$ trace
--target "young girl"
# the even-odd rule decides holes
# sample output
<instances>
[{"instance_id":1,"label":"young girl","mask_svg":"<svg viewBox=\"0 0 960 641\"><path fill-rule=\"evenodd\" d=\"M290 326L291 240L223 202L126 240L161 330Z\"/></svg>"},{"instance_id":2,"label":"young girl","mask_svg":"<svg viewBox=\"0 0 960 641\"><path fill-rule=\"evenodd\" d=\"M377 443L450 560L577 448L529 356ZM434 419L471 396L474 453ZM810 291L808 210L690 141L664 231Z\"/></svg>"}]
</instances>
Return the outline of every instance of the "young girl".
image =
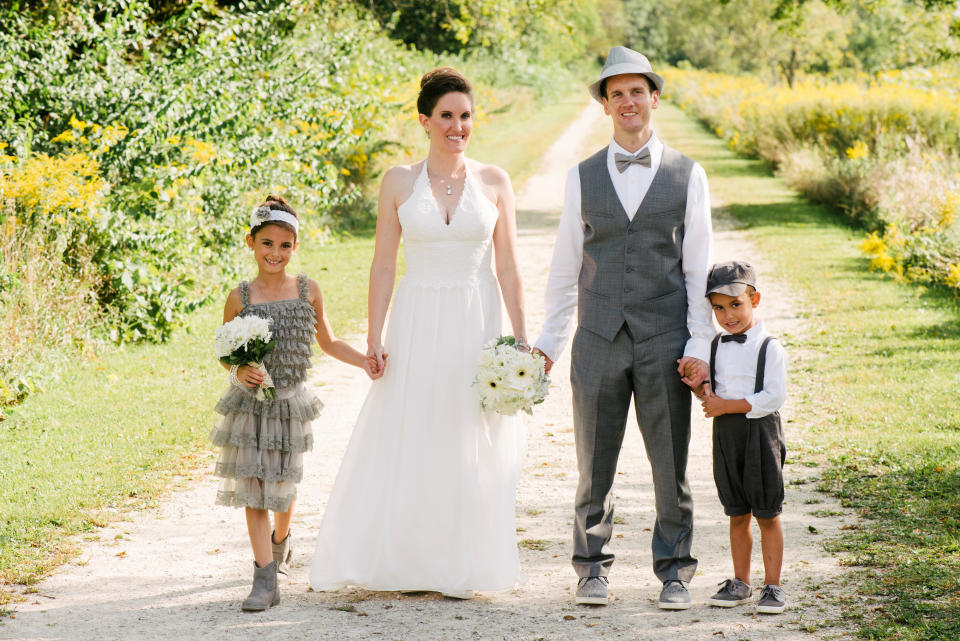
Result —
<instances>
[{"instance_id":1,"label":"young girl","mask_svg":"<svg viewBox=\"0 0 960 641\"><path fill-rule=\"evenodd\" d=\"M282 198L270 196L254 210L245 243L252 249L259 273L252 282L243 282L229 294L223 313L224 324L238 316L254 315L272 320L270 327L277 345L263 360L276 388L276 399L260 401L253 393L264 378L258 368L250 366L229 366L231 385L215 408L222 416L210 437L222 449L214 473L223 478L215 503L245 508L247 527L255 561L253 588L241 607L245 611L261 611L279 603L277 572L287 574L292 554L290 532L297 483L302 477L302 454L312 448L311 421L319 414L322 404L304 383L310 363L313 335L323 351L340 360L364 369L372 379L378 377L365 356L334 336L324 312L318 283L301 274L296 277L286 274L286 268L298 246L298 217ZM268 510L275 513L272 533Z\"/></svg>"}]
</instances>

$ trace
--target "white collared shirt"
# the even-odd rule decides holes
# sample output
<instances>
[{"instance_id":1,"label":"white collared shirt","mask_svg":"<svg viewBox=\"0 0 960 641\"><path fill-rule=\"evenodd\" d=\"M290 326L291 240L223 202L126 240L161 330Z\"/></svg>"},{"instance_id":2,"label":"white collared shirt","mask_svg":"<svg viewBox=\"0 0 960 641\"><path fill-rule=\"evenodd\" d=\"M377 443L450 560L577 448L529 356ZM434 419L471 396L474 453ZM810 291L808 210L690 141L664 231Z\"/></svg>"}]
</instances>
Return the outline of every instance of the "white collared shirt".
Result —
<instances>
[{"instance_id":1,"label":"white collared shirt","mask_svg":"<svg viewBox=\"0 0 960 641\"><path fill-rule=\"evenodd\" d=\"M779 410L786 398L786 354L779 341L773 340L767 345L763 390L754 394L756 378L757 361L763 340L769 335L764 329L761 321L757 320L754 326L746 332L747 340L743 345L732 341L719 343L715 359L715 372L716 378L713 382L714 393L722 398L730 400L745 399L751 406L751 411L746 414L747 418L760 418ZM730 334L724 331L720 336Z\"/></svg>"},{"instance_id":2,"label":"white collared shirt","mask_svg":"<svg viewBox=\"0 0 960 641\"><path fill-rule=\"evenodd\" d=\"M568 343L578 296L578 281L583 259L584 225L581 215L581 191L579 166L574 166L568 173L565 190L565 198L545 294L546 317L543 329L535 345L555 362ZM687 325L691 335L683 353L708 362L710 342L715 334L709 302L704 295L708 270L712 264L712 228L708 185L704 169L695 162L688 183L682 250L682 265L688 301ZM622 174L616 169L614 153L629 153L611 139L607 155L607 167L616 192L624 209L632 220L648 190L661 163L664 146L654 132L646 145L651 155L651 168L632 163Z\"/></svg>"}]
</instances>

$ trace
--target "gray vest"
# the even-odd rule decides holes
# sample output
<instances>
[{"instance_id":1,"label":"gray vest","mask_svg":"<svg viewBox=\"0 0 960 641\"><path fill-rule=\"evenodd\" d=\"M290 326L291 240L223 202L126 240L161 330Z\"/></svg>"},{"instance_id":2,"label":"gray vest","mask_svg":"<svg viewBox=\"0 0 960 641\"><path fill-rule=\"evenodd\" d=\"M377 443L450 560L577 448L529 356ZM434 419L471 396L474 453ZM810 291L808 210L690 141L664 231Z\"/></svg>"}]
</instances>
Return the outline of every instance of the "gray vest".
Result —
<instances>
[{"instance_id":1,"label":"gray vest","mask_svg":"<svg viewBox=\"0 0 960 641\"><path fill-rule=\"evenodd\" d=\"M578 318L579 326L612 341L625 322L635 342L687 326L687 298L682 265L682 250L688 183L694 161L665 145L661 163L648 191L631 221L624 210L609 176L606 147L580 164L581 215L584 226L583 260L578 283Z\"/></svg>"}]
</instances>

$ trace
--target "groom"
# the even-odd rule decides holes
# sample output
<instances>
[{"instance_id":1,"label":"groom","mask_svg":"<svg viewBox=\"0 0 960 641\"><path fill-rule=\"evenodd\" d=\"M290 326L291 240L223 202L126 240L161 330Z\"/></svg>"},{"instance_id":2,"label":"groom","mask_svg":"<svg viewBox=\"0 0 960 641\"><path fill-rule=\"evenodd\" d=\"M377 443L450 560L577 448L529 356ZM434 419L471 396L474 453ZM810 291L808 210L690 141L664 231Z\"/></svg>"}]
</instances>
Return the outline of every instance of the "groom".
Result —
<instances>
[{"instance_id":1,"label":"groom","mask_svg":"<svg viewBox=\"0 0 960 641\"><path fill-rule=\"evenodd\" d=\"M608 577L614 558L610 545L614 516L612 490L631 397L653 474L657 517L652 542L654 572L663 584L658 604L663 609L687 609L691 602L687 586L698 564L692 556L692 501L685 474L690 433L690 391L677 372L684 372L694 385L708 378L709 343L714 334L710 307L705 297L707 272L712 260L712 235L708 188L705 173L697 163L662 143L652 129L652 113L658 106L664 82L643 55L624 47L614 47L590 92L611 119L613 130L611 144L570 170L567 178L564 204L546 291L546 321L536 349L551 367L566 344L573 311L577 310L578 324L573 340L571 375L579 479L575 503L573 565L579 578L576 603L607 604Z\"/></svg>"}]
</instances>

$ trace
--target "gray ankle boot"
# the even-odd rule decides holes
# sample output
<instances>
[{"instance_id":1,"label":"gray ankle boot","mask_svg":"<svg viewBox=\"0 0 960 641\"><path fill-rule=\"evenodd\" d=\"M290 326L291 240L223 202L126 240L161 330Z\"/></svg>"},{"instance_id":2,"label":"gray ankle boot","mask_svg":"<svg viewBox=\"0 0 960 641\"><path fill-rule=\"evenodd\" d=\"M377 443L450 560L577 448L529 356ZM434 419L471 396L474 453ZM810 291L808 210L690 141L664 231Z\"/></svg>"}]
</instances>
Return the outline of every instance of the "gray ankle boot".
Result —
<instances>
[{"instance_id":1,"label":"gray ankle boot","mask_svg":"<svg viewBox=\"0 0 960 641\"><path fill-rule=\"evenodd\" d=\"M280 598L277 580L277 563L274 561L260 569L254 562L254 577L252 589L249 595L243 602L240 608L244 611L262 611L279 604Z\"/></svg>"},{"instance_id":2,"label":"gray ankle boot","mask_svg":"<svg viewBox=\"0 0 960 641\"><path fill-rule=\"evenodd\" d=\"M289 575L290 564L292 559L292 542L291 533L288 529L288 535L279 543L274 543L274 533L271 533L271 539L273 560L277 563L277 573L285 575Z\"/></svg>"}]
</instances>

